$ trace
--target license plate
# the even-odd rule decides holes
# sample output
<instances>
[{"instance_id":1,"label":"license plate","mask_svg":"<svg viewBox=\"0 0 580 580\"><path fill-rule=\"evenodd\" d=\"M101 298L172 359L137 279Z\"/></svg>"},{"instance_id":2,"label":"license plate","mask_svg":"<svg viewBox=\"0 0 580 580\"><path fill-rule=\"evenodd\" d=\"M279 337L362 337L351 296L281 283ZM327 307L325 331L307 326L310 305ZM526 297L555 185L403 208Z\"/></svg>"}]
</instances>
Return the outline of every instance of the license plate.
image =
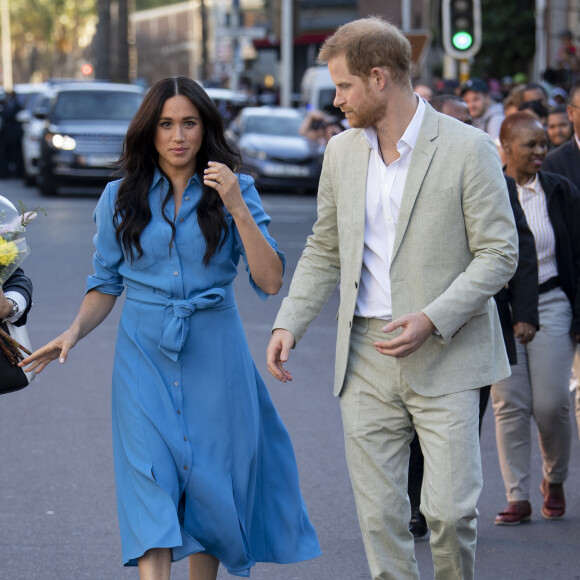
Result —
<instances>
[{"instance_id":1,"label":"license plate","mask_svg":"<svg viewBox=\"0 0 580 580\"><path fill-rule=\"evenodd\" d=\"M89 167L109 167L110 165L115 163L118 159L117 157L109 155L91 155L84 158L85 163L84 164Z\"/></svg>"},{"instance_id":2,"label":"license plate","mask_svg":"<svg viewBox=\"0 0 580 580\"><path fill-rule=\"evenodd\" d=\"M264 171L265 174L273 176L305 177L307 177L310 172L308 167L297 165L291 165L271 163L265 166Z\"/></svg>"}]
</instances>

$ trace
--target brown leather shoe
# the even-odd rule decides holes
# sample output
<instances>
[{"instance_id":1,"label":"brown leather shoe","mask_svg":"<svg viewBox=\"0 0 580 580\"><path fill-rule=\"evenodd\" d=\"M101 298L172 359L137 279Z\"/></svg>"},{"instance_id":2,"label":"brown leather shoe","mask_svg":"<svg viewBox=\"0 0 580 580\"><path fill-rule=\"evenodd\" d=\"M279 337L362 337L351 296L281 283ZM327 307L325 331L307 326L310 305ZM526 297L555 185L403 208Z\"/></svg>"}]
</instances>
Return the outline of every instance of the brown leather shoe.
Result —
<instances>
[{"instance_id":1,"label":"brown leather shoe","mask_svg":"<svg viewBox=\"0 0 580 580\"><path fill-rule=\"evenodd\" d=\"M515 502L510 502L504 511L497 514L494 521L495 525L517 525L530 521L532 511L530 501L519 501Z\"/></svg>"},{"instance_id":2,"label":"brown leather shoe","mask_svg":"<svg viewBox=\"0 0 580 580\"><path fill-rule=\"evenodd\" d=\"M544 518L549 519L559 519L563 517L565 513L566 506L563 488L563 484L556 484L550 483L543 479L540 486L540 490L544 499L543 505L541 511Z\"/></svg>"}]
</instances>

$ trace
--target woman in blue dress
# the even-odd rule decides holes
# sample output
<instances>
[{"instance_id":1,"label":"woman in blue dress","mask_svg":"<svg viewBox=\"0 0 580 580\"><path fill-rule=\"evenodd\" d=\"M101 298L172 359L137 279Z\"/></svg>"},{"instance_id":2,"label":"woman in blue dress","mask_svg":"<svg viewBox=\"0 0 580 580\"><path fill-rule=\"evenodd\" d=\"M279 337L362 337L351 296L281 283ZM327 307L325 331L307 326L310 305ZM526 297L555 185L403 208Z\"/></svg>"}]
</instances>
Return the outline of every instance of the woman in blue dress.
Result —
<instances>
[{"instance_id":1,"label":"woman in blue dress","mask_svg":"<svg viewBox=\"0 0 580 580\"><path fill-rule=\"evenodd\" d=\"M171 562L189 556L191 580L215 580L220 561L231 575L247 577L256 561L291 563L315 557L321 552L300 493L296 463L290 439L251 358L232 290L240 256L245 261L250 283L261 298L279 292L285 259L266 229L269 223L251 177L235 173L240 161L238 152L225 140L221 116L203 89L189 78L176 77L162 80L150 89L129 128L120 165L126 177L107 185L94 213L96 224L94 274L88 277L87 291L76 318L69 329L21 363L39 373L52 360L66 361L70 349L106 318L125 288L127 293L117 335L112 388L114 457L119 521L124 565L138 565L141 580L170 578Z\"/></svg>"}]
</instances>

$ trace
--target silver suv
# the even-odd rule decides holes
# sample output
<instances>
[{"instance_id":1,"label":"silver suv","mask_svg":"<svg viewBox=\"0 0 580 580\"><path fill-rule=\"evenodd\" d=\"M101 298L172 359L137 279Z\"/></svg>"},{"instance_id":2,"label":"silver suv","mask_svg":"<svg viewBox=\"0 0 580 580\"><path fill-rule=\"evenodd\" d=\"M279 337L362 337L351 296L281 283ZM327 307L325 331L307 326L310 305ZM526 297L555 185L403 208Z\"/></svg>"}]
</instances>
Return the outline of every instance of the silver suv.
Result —
<instances>
[{"instance_id":1,"label":"silver suv","mask_svg":"<svg viewBox=\"0 0 580 580\"><path fill-rule=\"evenodd\" d=\"M121 154L124 137L129 124L141 103L144 95L144 89L135 85L100 82L56 84L48 89L43 107L34 112L36 117L44 121L40 155L38 185L43 195L56 195L60 186L91 185L103 185L112 178L113 166Z\"/></svg>"}]
</instances>

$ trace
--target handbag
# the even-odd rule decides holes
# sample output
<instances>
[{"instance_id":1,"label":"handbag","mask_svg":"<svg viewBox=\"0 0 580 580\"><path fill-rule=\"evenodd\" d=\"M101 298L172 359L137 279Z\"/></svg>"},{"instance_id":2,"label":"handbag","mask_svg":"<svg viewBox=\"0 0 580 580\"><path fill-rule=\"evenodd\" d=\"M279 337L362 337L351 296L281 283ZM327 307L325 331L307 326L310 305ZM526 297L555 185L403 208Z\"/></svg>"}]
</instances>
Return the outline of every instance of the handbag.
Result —
<instances>
[{"instance_id":1,"label":"handbag","mask_svg":"<svg viewBox=\"0 0 580 580\"><path fill-rule=\"evenodd\" d=\"M4 394L20 390L29 385L36 375L32 372L27 373L21 368L17 366L19 362L24 359L26 354L30 354L30 342L27 330L26 325L18 326L6 321L0 321L0 394Z\"/></svg>"}]
</instances>

